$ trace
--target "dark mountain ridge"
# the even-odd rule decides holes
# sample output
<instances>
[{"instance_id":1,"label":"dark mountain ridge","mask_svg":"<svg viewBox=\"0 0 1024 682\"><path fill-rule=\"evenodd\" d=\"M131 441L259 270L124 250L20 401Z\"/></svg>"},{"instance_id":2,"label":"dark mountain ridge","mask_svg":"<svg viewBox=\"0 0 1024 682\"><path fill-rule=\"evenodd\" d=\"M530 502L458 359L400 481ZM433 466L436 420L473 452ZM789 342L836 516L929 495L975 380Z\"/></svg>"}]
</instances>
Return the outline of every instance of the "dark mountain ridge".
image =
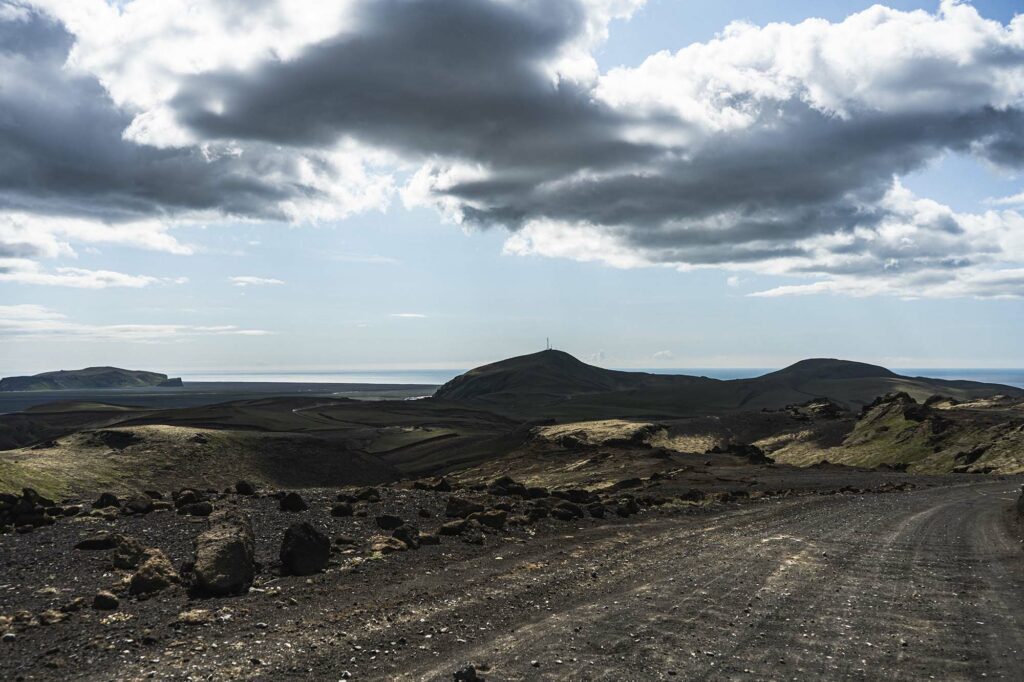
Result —
<instances>
[{"instance_id":1,"label":"dark mountain ridge","mask_svg":"<svg viewBox=\"0 0 1024 682\"><path fill-rule=\"evenodd\" d=\"M183 385L180 378L169 378L167 374L136 370L128 370L115 367L103 366L86 368L79 370L60 370L28 376L17 376L0 379L0 391L31 391L144 387L170 387Z\"/></svg>"},{"instance_id":2,"label":"dark mountain ridge","mask_svg":"<svg viewBox=\"0 0 1024 682\"><path fill-rule=\"evenodd\" d=\"M441 386L434 395L436 399L485 405L525 414L586 414L591 418L634 415L676 415L756 409L774 409L816 398L826 398L855 409L888 392L903 391L921 400L938 393L962 400L1001 394L1024 397L1024 390L999 384L902 376L877 365L830 358L807 359L763 376L748 379L720 380L704 377L609 370L589 365L562 351L548 350L480 366Z\"/></svg>"}]
</instances>

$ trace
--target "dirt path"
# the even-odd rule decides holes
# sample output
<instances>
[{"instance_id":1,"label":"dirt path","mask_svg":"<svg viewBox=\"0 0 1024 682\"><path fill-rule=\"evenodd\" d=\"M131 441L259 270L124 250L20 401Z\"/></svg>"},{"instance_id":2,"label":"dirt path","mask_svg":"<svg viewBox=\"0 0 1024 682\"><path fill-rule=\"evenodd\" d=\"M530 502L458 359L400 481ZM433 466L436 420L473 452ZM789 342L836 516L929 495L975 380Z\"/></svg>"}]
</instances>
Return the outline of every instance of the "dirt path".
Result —
<instances>
[{"instance_id":1,"label":"dirt path","mask_svg":"<svg viewBox=\"0 0 1024 682\"><path fill-rule=\"evenodd\" d=\"M977 679L983 676L1024 680L1024 555L1002 519L1017 485L985 481L974 485L893 494L815 497L753 505L702 518L659 519L625 526L595 528L503 549L499 553L428 570L377 590L377 605L355 617L339 612L321 626L347 631L339 641L292 633L290 644L297 651L270 670L251 673L269 678L288 672L335 680L349 670L353 678L448 679L461 663L485 664L487 679L676 679L732 678Z\"/></svg>"}]
</instances>

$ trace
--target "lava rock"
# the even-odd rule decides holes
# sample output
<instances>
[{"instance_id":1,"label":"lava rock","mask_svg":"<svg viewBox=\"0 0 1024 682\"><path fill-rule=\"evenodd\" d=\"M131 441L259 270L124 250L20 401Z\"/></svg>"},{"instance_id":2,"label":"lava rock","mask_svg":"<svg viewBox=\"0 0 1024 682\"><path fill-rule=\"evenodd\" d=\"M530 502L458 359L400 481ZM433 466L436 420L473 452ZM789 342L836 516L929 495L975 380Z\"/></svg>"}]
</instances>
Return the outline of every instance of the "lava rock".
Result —
<instances>
[{"instance_id":1,"label":"lava rock","mask_svg":"<svg viewBox=\"0 0 1024 682\"><path fill-rule=\"evenodd\" d=\"M468 665L452 673L455 682L484 682L486 679L480 676L473 665Z\"/></svg>"},{"instance_id":2,"label":"lava rock","mask_svg":"<svg viewBox=\"0 0 1024 682\"><path fill-rule=\"evenodd\" d=\"M499 530L505 527L508 516L507 512L503 510L492 509L487 511L475 513L470 515L469 519L477 521L484 526Z\"/></svg>"},{"instance_id":3,"label":"lava rock","mask_svg":"<svg viewBox=\"0 0 1024 682\"><path fill-rule=\"evenodd\" d=\"M138 514L143 515L152 512L154 508L153 498L147 495L134 495L126 501L124 508L125 512L131 514Z\"/></svg>"},{"instance_id":4,"label":"lava rock","mask_svg":"<svg viewBox=\"0 0 1024 682\"><path fill-rule=\"evenodd\" d=\"M234 492L240 495L252 495L256 493L256 489L255 485L248 481L244 480L240 480L234 484Z\"/></svg>"},{"instance_id":5,"label":"lava rock","mask_svg":"<svg viewBox=\"0 0 1024 682\"><path fill-rule=\"evenodd\" d=\"M92 604L93 608L99 610L116 610L119 606L119 599L112 593L108 591L99 591L94 597Z\"/></svg>"},{"instance_id":6,"label":"lava rock","mask_svg":"<svg viewBox=\"0 0 1024 682\"><path fill-rule=\"evenodd\" d=\"M338 502L333 505L331 509L331 515L334 517L350 517L354 514L354 509L351 503L345 502Z\"/></svg>"},{"instance_id":7,"label":"lava rock","mask_svg":"<svg viewBox=\"0 0 1024 682\"><path fill-rule=\"evenodd\" d=\"M446 516L450 518L465 518L474 513L484 511L484 505L456 496L451 496L448 500L445 512Z\"/></svg>"},{"instance_id":8,"label":"lava rock","mask_svg":"<svg viewBox=\"0 0 1024 682\"><path fill-rule=\"evenodd\" d=\"M280 550L280 558L284 572L294 575L310 575L321 571L326 568L330 555L330 539L307 522L303 522L292 525L286 530Z\"/></svg>"},{"instance_id":9,"label":"lava rock","mask_svg":"<svg viewBox=\"0 0 1024 682\"><path fill-rule=\"evenodd\" d=\"M404 525L404 520L397 516L385 514L386 515L380 515L376 517L376 525L383 530L394 530Z\"/></svg>"},{"instance_id":10,"label":"lava rock","mask_svg":"<svg viewBox=\"0 0 1024 682\"><path fill-rule=\"evenodd\" d=\"M420 533L415 527L405 524L393 530L392 536L406 544L409 549L418 549L420 546Z\"/></svg>"},{"instance_id":11,"label":"lava rock","mask_svg":"<svg viewBox=\"0 0 1024 682\"><path fill-rule=\"evenodd\" d=\"M198 502L184 505L178 508L178 514L183 515L202 517L210 516L213 511L213 505L208 501Z\"/></svg>"},{"instance_id":12,"label":"lava rock","mask_svg":"<svg viewBox=\"0 0 1024 682\"><path fill-rule=\"evenodd\" d=\"M309 507L305 500L297 492L288 492L281 498L279 506L281 511L294 512L299 512L307 510Z\"/></svg>"},{"instance_id":13,"label":"lava rock","mask_svg":"<svg viewBox=\"0 0 1024 682\"><path fill-rule=\"evenodd\" d=\"M100 509L110 507L120 507L120 501L118 497L112 493L106 492L100 495L92 504L93 509Z\"/></svg>"},{"instance_id":14,"label":"lava rock","mask_svg":"<svg viewBox=\"0 0 1024 682\"><path fill-rule=\"evenodd\" d=\"M193 591L202 596L226 596L246 593L252 585L256 571L254 534L248 517L240 512L227 510L219 512L211 518L211 527L195 539L195 558L193 566Z\"/></svg>"},{"instance_id":15,"label":"lava rock","mask_svg":"<svg viewBox=\"0 0 1024 682\"><path fill-rule=\"evenodd\" d=\"M113 549L118 546L122 538L121 534L104 532L87 537L80 541L75 545L75 549L91 551L98 550L108 550Z\"/></svg>"},{"instance_id":16,"label":"lava rock","mask_svg":"<svg viewBox=\"0 0 1024 682\"><path fill-rule=\"evenodd\" d=\"M460 535L466 528L468 524L468 521L464 519L457 520L446 523L441 526L438 531L442 535L453 536Z\"/></svg>"},{"instance_id":17,"label":"lava rock","mask_svg":"<svg viewBox=\"0 0 1024 682\"><path fill-rule=\"evenodd\" d=\"M163 552L158 549L146 549L144 557L137 571L132 577L129 584L129 594L136 596L150 596L178 582L178 577L172 565Z\"/></svg>"},{"instance_id":18,"label":"lava rock","mask_svg":"<svg viewBox=\"0 0 1024 682\"><path fill-rule=\"evenodd\" d=\"M568 521L583 517L585 513L581 506L572 502L566 501L562 501L553 507L550 511L551 516L559 520Z\"/></svg>"},{"instance_id":19,"label":"lava rock","mask_svg":"<svg viewBox=\"0 0 1024 682\"><path fill-rule=\"evenodd\" d=\"M143 559L146 549L139 541L131 537L119 535L113 558L113 566L119 569L128 570L135 569Z\"/></svg>"},{"instance_id":20,"label":"lava rock","mask_svg":"<svg viewBox=\"0 0 1024 682\"><path fill-rule=\"evenodd\" d=\"M385 554L408 550L408 545L397 538L389 536L377 535L370 538L369 542L370 552Z\"/></svg>"}]
</instances>

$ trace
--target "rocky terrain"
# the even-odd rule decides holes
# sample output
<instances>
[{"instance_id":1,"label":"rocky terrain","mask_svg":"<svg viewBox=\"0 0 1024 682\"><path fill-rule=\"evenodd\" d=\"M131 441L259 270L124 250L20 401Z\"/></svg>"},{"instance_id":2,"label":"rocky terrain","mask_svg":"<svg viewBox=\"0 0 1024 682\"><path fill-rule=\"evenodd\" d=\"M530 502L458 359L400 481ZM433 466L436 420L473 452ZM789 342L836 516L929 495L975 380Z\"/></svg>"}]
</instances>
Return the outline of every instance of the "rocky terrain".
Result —
<instances>
[{"instance_id":1,"label":"rocky terrain","mask_svg":"<svg viewBox=\"0 0 1024 682\"><path fill-rule=\"evenodd\" d=\"M1024 560L1003 514L1013 506L1021 482L967 476L921 477L838 468L792 487L701 491L684 476L624 480L603 490L537 488L506 478L467 487L439 478L379 487L267 492L242 481L228 491L184 490L123 497L108 493L84 500L47 501L31 491L0 498L0 524L15 531L0 535L1 674L6 679L445 679L670 679L674 677L875 677L896 665L905 677L1019 676L1024 638L1018 595L1024 584Z\"/></svg>"},{"instance_id":2,"label":"rocky terrain","mask_svg":"<svg viewBox=\"0 0 1024 682\"><path fill-rule=\"evenodd\" d=\"M651 406L648 379L596 373L542 353L516 378L490 366L428 400L371 402L320 396L254 397L220 404L161 409L92 404L47 406L0 417L0 432L20 445L0 452L0 675L4 679L369 679L373 680L732 679L1021 678L1024 641L1022 523L1024 516L1024 398L975 385L920 398L928 384L855 363L816 360L764 380L745 408L689 414L675 408L641 414ZM521 409L562 380L569 388L540 419ZM912 387L852 404L847 398L878 382ZM844 386L786 403L796 387ZM484 401L459 393L483 386L503 394ZM631 394L638 398L630 410L604 414ZM554 376L535 374L555 360Z\"/></svg>"}]
</instances>

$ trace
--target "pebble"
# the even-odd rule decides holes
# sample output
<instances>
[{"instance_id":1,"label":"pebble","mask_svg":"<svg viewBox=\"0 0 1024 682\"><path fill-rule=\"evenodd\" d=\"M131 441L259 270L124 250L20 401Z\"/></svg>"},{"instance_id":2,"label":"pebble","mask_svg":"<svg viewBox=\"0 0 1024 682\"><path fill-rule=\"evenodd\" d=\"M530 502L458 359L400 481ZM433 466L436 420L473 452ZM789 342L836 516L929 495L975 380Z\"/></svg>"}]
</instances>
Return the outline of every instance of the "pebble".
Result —
<instances>
[{"instance_id":1,"label":"pebble","mask_svg":"<svg viewBox=\"0 0 1024 682\"><path fill-rule=\"evenodd\" d=\"M16 640L16 635L12 632L7 632L2 635L2 642L12 642Z\"/></svg>"}]
</instances>

